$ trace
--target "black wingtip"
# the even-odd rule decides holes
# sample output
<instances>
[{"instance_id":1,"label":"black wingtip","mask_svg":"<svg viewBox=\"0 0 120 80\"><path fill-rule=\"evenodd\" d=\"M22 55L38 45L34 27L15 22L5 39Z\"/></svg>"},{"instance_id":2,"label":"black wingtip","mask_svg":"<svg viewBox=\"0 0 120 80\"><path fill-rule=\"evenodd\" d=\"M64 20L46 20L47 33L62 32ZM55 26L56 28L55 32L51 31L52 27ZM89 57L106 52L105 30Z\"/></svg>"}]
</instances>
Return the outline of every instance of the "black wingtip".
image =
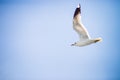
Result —
<instances>
[{"instance_id":1,"label":"black wingtip","mask_svg":"<svg viewBox=\"0 0 120 80\"><path fill-rule=\"evenodd\" d=\"M79 3L75 11L74 16L74 17L78 14L80 13L81 15L81 7L80 3Z\"/></svg>"}]
</instances>

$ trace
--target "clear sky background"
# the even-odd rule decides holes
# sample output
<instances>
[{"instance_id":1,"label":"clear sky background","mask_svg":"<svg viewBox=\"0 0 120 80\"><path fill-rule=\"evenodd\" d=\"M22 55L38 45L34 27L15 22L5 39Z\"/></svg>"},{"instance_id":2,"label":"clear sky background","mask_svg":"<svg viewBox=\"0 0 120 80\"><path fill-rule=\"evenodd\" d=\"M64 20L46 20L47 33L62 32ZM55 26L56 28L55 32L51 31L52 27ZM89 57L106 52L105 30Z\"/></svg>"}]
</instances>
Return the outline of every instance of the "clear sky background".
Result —
<instances>
[{"instance_id":1,"label":"clear sky background","mask_svg":"<svg viewBox=\"0 0 120 80\"><path fill-rule=\"evenodd\" d=\"M120 41L119 31L120 29L120 0L0 0L0 80L120 80ZM82 21L85 26L90 34L92 38L102 37L103 41L98 43L83 47L75 47L69 46L73 43L79 40L77 33L73 30L72 25L72 20L75 9L79 2L81 4L82 12Z\"/></svg>"}]
</instances>

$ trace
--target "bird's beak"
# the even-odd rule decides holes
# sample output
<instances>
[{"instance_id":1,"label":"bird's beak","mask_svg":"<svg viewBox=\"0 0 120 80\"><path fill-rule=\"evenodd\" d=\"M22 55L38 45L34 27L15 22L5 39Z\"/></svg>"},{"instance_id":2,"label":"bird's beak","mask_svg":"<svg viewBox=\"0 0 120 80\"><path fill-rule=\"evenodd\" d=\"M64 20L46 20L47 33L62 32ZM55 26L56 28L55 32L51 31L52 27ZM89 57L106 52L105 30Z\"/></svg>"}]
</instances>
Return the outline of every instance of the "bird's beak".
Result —
<instances>
[{"instance_id":1,"label":"bird's beak","mask_svg":"<svg viewBox=\"0 0 120 80\"><path fill-rule=\"evenodd\" d=\"M74 46L74 44L71 44L71 46Z\"/></svg>"}]
</instances>

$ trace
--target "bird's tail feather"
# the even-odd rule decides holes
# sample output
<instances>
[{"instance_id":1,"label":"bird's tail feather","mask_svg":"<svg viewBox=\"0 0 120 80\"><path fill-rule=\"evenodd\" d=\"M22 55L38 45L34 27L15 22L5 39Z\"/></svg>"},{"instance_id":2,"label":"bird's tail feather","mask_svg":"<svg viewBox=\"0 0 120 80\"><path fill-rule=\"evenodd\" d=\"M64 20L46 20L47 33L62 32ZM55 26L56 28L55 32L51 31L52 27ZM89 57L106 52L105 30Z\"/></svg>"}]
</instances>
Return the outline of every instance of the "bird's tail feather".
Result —
<instances>
[{"instance_id":1,"label":"bird's tail feather","mask_svg":"<svg viewBox=\"0 0 120 80\"><path fill-rule=\"evenodd\" d=\"M96 38L95 43L98 42L102 41L102 38Z\"/></svg>"}]
</instances>

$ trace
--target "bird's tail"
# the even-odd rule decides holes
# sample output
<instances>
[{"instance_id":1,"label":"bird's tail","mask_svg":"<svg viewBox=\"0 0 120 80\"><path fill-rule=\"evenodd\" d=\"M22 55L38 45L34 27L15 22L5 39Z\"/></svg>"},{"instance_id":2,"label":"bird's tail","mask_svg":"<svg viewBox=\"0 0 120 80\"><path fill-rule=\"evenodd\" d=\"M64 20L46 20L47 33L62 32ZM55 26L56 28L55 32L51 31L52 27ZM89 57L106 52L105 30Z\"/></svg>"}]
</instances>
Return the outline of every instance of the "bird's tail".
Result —
<instances>
[{"instance_id":1,"label":"bird's tail","mask_svg":"<svg viewBox=\"0 0 120 80\"><path fill-rule=\"evenodd\" d=\"M97 42L103 41L102 40L101 36L100 38L96 38L95 40L95 44Z\"/></svg>"}]
</instances>

